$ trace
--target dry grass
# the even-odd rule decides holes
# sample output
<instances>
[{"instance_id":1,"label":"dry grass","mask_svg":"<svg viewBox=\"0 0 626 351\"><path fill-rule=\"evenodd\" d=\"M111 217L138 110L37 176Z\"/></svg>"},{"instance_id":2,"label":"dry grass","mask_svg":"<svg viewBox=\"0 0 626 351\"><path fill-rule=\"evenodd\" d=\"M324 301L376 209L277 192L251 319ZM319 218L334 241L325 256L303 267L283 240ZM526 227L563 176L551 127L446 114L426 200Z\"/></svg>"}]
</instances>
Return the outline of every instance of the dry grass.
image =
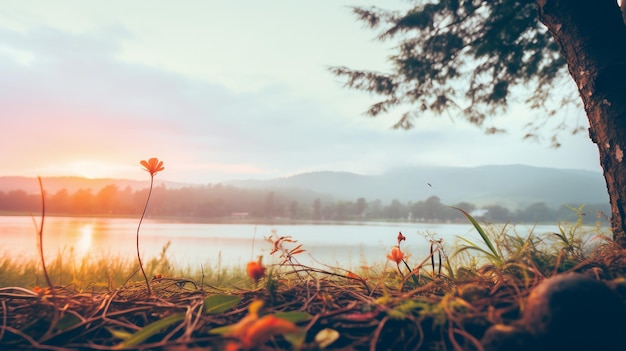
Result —
<instances>
[{"instance_id":1,"label":"dry grass","mask_svg":"<svg viewBox=\"0 0 626 351\"><path fill-rule=\"evenodd\" d=\"M334 272L326 272L291 263L273 268L273 273L265 278L258 288L236 288L222 289L201 284L193 280L166 278L151 281L153 295L148 294L146 286L138 281L113 290L101 292L79 292L59 286L52 295L50 289L28 289L17 287L0 288L0 344L4 350L79 350L83 349L118 350L123 340L116 331L133 334L169 316L181 315L180 320L152 334L131 349L152 350L221 350L230 345L228 336L210 334L213 329L240 322L246 315L251 301L265 300L262 314L299 311L308 313L309 317L297 324L305 340L295 344L279 334L257 348L268 350L290 350L296 346L304 350L320 349L314 337L326 328L339 331L339 338L328 346L328 350L395 350L399 349L448 350L481 350L480 338L488 327L497 323L508 324L518 319L526 296L546 275L528 264L523 271L486 265L474 272L460 271L455 280L443 275L433 278L421 277L420 286L400 285L399 277L383 271L378 277L369 276L366 282ZM602 280L622 279L626 274L626 251L609 245L567 270L591 274ZM224 294L239 296L241 300L226 311L218 313L205 313L205 300L208 296Z\"/></svg>"}]
</instances>

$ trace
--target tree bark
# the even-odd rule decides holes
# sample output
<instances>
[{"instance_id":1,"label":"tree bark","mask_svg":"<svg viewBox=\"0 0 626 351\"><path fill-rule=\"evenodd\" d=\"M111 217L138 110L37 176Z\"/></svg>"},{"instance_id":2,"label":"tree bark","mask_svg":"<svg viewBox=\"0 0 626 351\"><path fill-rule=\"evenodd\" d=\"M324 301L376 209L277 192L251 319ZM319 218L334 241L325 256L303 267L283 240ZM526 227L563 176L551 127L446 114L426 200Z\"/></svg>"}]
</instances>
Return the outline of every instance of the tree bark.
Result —
<instances>
[{"instance_id":1,"label":"tree bark","mask_svg":"<svg viewBox=\"0 0 626 351\"><path fill-rule=\"evenodd\" d=\"M624 156L626 149L626 27L616 0L537 0L540 21L546 26L558 45L567 62L569 71L577 86L590 123L589 133L592 141L598 145L600 162L606 182L612 211L611 222L614 239L622 248L626 248L626 160Z\"/></svg>"}]
</instances>

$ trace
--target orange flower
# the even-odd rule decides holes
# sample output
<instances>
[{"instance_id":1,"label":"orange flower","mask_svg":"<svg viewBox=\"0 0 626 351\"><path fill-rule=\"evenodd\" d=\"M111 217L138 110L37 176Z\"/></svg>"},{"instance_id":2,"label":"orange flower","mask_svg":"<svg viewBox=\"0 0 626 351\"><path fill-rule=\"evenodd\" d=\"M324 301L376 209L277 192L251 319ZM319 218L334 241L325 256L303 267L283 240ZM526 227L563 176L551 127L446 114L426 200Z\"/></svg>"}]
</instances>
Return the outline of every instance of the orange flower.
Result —
<instances>
[{"instance_id":1,"label":"orange flower","mask_svg":"<svg viewBox=\"0 0 626 351\"><path fill-rule=\"evenodd\" d=\"M263 267L262 262L262 256L259 256L257 261L251 261L247 263L246 270L248 276L256 282L258 282L261 278L265 276L265 267Z\"/></svg>"},{"instance_id":2,"label":"orange flower","mask_svg":"<svg viewBox=\"0 0 626 351\"><path fill-rule=\"evenodd\" d=\"M249 326L241 338L244 348L255 348L267 342L271 337L288 333L294 333L298 331L298 329L292 322L276 317L273 315L267 315L262 317Z\"/></svg>"},{"instance_id":3,"label":"orange flower","mask_svg":"<svg viewBox=\"0 0 626 351\"><path fill-rule=\"evenodd\" d=\"M398 246L394 246L391 251L387 256L388 259L395 262L397 264L398 264L402 261L404 257L404 253L402 252Z\"/></svg>"},{"instance_id":4,"label":"orange flower","mask_svg":"<svg viewBox=\"0 0 626 351\"><path fill-rule=\"evenodd\" d=\"M139 163L143 166L145 171L149 172L152 177L158 172L164 170L163 163L163 161L159 161L158 158L151 158L147 161L143 160Z\"/></svg>"},{"instance_id":5,"label":"orange flower","mask_svg":"<svg viewBox=\"0 0 626 351\"><path fill-rule=\"evenodd\" d=\"M235 350L240 349L249 350L256 349L260 346L268 341L273 336L297 332L298 328L294 323L277 317L273 315L266 315L260 318L258 313L263 304L263 300L255 300L250 304L248 314L240 320L237 324L233 325L227 335L239 339L239 345L228 345L229 348Z\"/></svg>"}]
</instances>

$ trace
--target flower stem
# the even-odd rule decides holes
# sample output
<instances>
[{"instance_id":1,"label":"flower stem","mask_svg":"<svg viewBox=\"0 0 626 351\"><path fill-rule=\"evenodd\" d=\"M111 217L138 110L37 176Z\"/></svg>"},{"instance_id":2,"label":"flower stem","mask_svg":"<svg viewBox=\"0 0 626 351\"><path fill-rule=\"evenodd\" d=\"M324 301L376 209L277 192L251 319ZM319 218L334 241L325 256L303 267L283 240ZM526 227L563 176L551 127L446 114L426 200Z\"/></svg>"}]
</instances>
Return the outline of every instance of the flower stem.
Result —
<instances>
[{"instance_id":1,"label":"flower stem","mask_svg":"<svg viewBox=\"0 0 626 351\"><path fill-rule=\"evenodd\" d=\"M418 286L419 284L419 282L416 276L413 272L413 271L408 264L405 259L402 259L402 261L409 272L409 274L411 274L412 279L415 285ZM398 268L399 270L399 265Z\"/></svg>"},{"instance_id":2,"label":"flower stem","mask_svg":"<svg viewBox=\"0 0 626 351\"><path fill-rule=\"evenodd\" d=\"M136 239L136 243L137 255L139 263L140 268L146 283L148 293L151 297L152 293L150 283L143 267L140 255L139 246L139 233L142 222L145 215L152 191L153 187L153 183L154 175L151 175L151 179L149 191L147 199L137 228Z\"/></svg>"},{"instance_id":3,"label":"flower stem","mask_svg":"<svg viewBox=\"0 0 626 351\"><path fill-rule=\"evenodd\" d=\"M39 255L40 255L43 271L46 281L52 295L55 296L55 290L48 273L44 257L43 242L43 233L45 214L46 211L45 206L45 194L43 186L41 177L38 177L39 187L40 185L41 199L41 205L42 211L41 216L41 220L38 233Z\"/></svg>"}]
</instances>

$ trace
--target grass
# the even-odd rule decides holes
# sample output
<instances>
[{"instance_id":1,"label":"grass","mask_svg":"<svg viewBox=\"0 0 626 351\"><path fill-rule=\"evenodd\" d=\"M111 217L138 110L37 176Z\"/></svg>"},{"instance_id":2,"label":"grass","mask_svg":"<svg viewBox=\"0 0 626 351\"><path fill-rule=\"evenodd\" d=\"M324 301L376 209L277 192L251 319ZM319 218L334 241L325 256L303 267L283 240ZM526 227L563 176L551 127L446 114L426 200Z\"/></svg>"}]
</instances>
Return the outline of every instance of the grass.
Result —
<instances>
[{"instance_id":1,"label":"grass","mask_svg":"<svg viewBox=\"0 0 626 351\"><path fill-rule=\"evenodd\" d=\"M532 232L519 235L513 226L498 227L481 225L468 213L459 209L479 233L480 241L459 238L461 245L451 248L434 238L430 241L430 253L425 257L412 257L400 245L408 239L399 233L386 261L354 271L332 266L308 267L297 260L307 250L294 238L273 233L266 239L277 264L263 265L261 258L244 267L225 268L221 264L175 269L167 257L168 243L158 257L143 260L139 254L141 222L148 206L148 197L136 232L137 262L109 256L79 260L71 250L46 261L43 256L45 200L42 194L42 217L38 230L40 260L16 260L5 254L0 259L0 349L69 351L86 349L103 350L370 350L424 349L429 350L483 350L482 337L491 325L514 325L519 320L530 291L546 277L567 272L586 272L602 280L623 282L626 271L626 252L607 239L600 227L590 232L584 230L581 219L573 224L561 223L558 234L536 235ZM150 174L152 187L154 175L163 169L161 162L155 158L140 162ZM582 207L574 210L582 217Z\"/></svg>"},{"instance_id":2,"label":"grass","mask_svg":"<svg viewBox=\"0 0 626 351\"><path fill-rule=\"evenodd\" d=\"M79 292L91 291L96 292L115 290L127 283L136 283L139 278L143 279L136 261L111 255L105 255L95 258L77 258L72 250L68 252L60 253L48 263L48 272L51 280L57 286L63 286ZM146 274L153 279L158 275L165 277L184 277L195 282L202 282L211 286L228 286L241 285L248 282L244 268L212 266L206 263L203 268L184 266L176 269L171 267L177 266L167 258L167 250L169 245L165 245L160 256L148 259L145 263ZM47 286L40 262L36 259L14 259L7 252L0 257L0 287L18 286L30 289Z\"/></svg>"},{"instance_id":3,"label":"grass","mask_svg":"<svg viewBox=\"0 0 626 351\"><path fill-rule=\"evenodd\" d=\"M43 287L46 281L38 260L18 261L5 256L0 259L0 344L3 348L65 350L89 348L103 350L132 349L213 349L320 350L322 345L328 350L417 349L481 350L481 335L490 325L512 323L519 318L524 301L530 290L546 277L570 271L592 272L605 280L622 278L626 262L626 253L602 238L602 231L586 232L580 223L561 224L559 233L518 235L513 226L491 227L473 222L483 242L463 241L461 246L450 248L434 241L429 257L404 257L397 266L389 260L353 272L338 267L314 268L301 265L297 256L306 250L294 238L279 237L267 238L279 263L266 266L265 274L258 283L247 277L244 268L228 268L216 266L194 267L172 270L165 245L160 256L145 260L145 272L150 279L151 291L147 290L137 262L111 257L76 260L71 251L47 262L49 278L55 285L55 294ZM245 334L251 330L261 330L256 335Z\"/></svg>"}]
</instances>

